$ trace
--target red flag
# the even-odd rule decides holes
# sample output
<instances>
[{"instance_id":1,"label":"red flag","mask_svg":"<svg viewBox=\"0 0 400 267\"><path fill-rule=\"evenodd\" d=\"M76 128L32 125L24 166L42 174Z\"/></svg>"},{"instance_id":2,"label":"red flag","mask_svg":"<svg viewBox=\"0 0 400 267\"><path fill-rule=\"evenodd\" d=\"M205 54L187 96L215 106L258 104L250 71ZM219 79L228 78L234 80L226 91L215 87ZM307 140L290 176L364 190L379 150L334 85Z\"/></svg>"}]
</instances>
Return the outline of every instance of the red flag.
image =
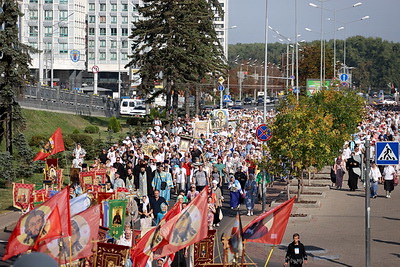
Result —
<instances>
[{"instance_id":1,"label":"red flag","mask_svg":"<svg viewBox=\"0 0 400 267\"><path fill-rule=\"evenodd\" d=\"M140 239L135 247L131 251L131 257L133 261L133 266L145 266L146 263L153 250L154 250L158 247L164 243L159 231L160 230L160 226L167 222L181 212L181 207L178 201L164 216L160 221L159 226L155 227L150 230Z\"/></svg>"},{"instance_id":2,"label":"red flag","mask_svg":"<svg viewBox=\"0 0 400 267\"><path fill-rule=\"evenodd\" d=\"M37 250L41 242L48 241L52 240L52 239L60 237L62 232L60 214L57 206L56 206L47 219L46 223L43 226L39 236L36 240L34 245L33 250Z\"/></svg>"},{"instance_id":3,"label":"red flag","mask_svg":"<svg viewBox=\"0 0 400 267\"><path fill-rule=\"evenodd\" d=\"M156 252L155 258L158 258L166 256L176 252L207 237L208 233L208 224L207 220L208 206L207 200L208 194L208 187L207 185L198 196L179 214L161 226L160 231L161 236L164 238L163 245L158 246L160 247Z\"/></svg>"},{"instance_id":4,"label":"red flag","mask_svg":"<svg viewBox=\"0 0 400 267\"><path fill-rule=\"evenodd\" d=\"M244 227L243 234L244 239L248 242L264 243L276 245L281 243L283 237L285 232L292 208L294 202L297 197L293 197L293 198L274 208L269 211L262 214L253 220Z\"/></svg>"},{"instance_id":5,"label":"red flag","mask_svg":"<svg viewBox=\"0 0 400 267\"><path fill-rule=\"evenodd\" d=\"M233 254L234 253L241 253L243 248L243 232L241 220L239 212L238 212L235 219L234 224L232 228L231 234L231 238L229 240L230 248Z\"/></svg>"},{"instance_id":6,"label":"red flag","mask_svg":"<svg viewBox=\"0 0 400 267\"><path fill-rule=\"evenodd\" d=\"M72 261L91 256L93 252L92 249L98 236L100 217L100 205L96 205L82 212L75 215L71 218L72 233L71 237ZM60 264L64 264L69 262L70 250L70 244L69 237L66 237L57 239L47 242L39 247L39 251L48 254ZM60 244L62 245L60 250Z\"/></svg>"},{"instance_id":7,"label":"red flag","mask_svg":"<svg viewBox=\"0 0 400 267\"><path fill-rule=\"evenodd\" d=\"M57 207L63 221L61 225L61 236L71 236L70 208L69 201L69 188L68 186L45 202L37 206L32 210L24 215L20 218L9 239L6 248L6 252L2 260L6 260L13 256L20 254L32 248L39 235L42 228L45 224L53 210Z\"/></svg>"},{"instance_id":8,"label":"red flag","mask_svg":"<svg viewBox=\"0 0 400 267\"><path fill-rule=\"evenodd\" d=\"M58 128L44 145L42 148L37 154L33 160L34 161L40 160L44 160L49 156L65 150L64 143L62 136L61 128Z\"/></svg>"},{"instance_id":9,"label":"red flag","mask_svg":"<svg viewBox=\"0 0 400 267\"><path fill-rule=\"evenodd\" d=\"M13 206L19 209L21 209L25 211L28 209L32 209L33 207L33 198L34 184L13 183Z\"/></svg>"}]
</instances>

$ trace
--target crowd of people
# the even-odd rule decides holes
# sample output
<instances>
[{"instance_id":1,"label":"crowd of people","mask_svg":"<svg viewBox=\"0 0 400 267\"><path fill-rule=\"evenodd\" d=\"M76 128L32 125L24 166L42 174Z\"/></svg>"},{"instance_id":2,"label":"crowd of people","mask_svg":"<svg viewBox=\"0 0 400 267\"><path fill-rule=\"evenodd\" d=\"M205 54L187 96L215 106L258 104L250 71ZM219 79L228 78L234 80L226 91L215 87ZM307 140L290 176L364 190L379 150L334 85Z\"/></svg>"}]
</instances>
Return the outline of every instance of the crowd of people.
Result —
<instances>
[{"instance_id":1,"label":"crowd of people","mask_svg":"<svg viewBox=\"0 0 400 267\"><path fill-rule=\"evenodd\" d=\"M261 144L255 137L255 129L262 119L262 112L255 110L229 111L229 118L223 128L211 129L195 138L193 137L197 121L211 121L209 113L191 119L187 116L174 122L168 131L159 119L154 120L153 125L139 136L127 136L122 142L103 149L93 163L88 165L85 161L86 152L78 143L73 152L74 159L72 167L79 168L83 171L105 169L107 174L106 188L107 192L112 192L118 188L124 188L131 192L135 192L136 197L133 206L137 209L138 219L134 220L128 219L125 232L117 243L125 244L132 236L132 231L137 221L141 230L145 231L160 222L167 210L179 201L183 208L198 195L207 185L209 189L208 206L208 219L209 229L214 229L218 227L223 216L221 207L224 201L224 192L229 194L229 204L232 209L239 210L241 205L245 205L248 216L254 216L254 206L261 191L255 177L258 173L256 161L262 157ZM78 179L74 179L71 186L71 198L81 194L82 190ZM181 139L185 139L189 142L189 146L182 146ZM274 111L269 111L267 115L270 119L275 116ZM131 210L127 213L132 214L136 212Z\"/></svg>"},{"instance_id":2,"label":"crowd of people","mask_svg":"<svg viewBox=\"0 0 400 267\"><path fill-rule=\"evenodd\" d=\"M343 177L346 172L348 173L348 187L351 192L357 190L360 182L365 186L366 179L370 179L371 189L371 198L376 198L378 195L378 185L383 184L386 198L391 198L391 193L398 182L398 174L400 174L400 165L376 165L375 158L391 159L390 158L394 159L393 155L390 155L390 150L385 149L380 152L384 155L376 155L375 146L376 142L388 141L399 142L400 137L398 132L400 119L399 113L392 111L384 111L368 108L367 117L357 126L357 132L352 136L352 140L345 143L342 153L335 160L332 170L332 181L335 185L337 189L342 189L343 181ZM364 177L364 172L366 160L370 161L371 167L368 177ZM366 149L365 144L368 137L370 140L370 158L366 159Z\"/></svg>"}]
</instances>

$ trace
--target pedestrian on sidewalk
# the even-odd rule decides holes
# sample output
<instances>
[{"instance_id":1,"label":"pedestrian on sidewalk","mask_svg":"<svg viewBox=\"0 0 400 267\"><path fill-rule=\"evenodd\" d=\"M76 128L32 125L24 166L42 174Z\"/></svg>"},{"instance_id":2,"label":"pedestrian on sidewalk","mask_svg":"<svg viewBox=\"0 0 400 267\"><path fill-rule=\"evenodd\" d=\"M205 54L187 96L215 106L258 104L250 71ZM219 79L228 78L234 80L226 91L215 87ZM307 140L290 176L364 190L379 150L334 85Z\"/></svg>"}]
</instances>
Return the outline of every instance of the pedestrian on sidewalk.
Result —
<instances>
[{"instance_id":1,"label":"pedestrian on sidewalk","mask_svg":"<svg viewBox=\"0 0 400 267\"><path fill-rule=\"evenodd\" d=\"M253 214L254 207L257 194L257 184L255 180L254 179L254 175L252 174L250 174L245 184L245 200L247 211L248 211L247 216L252 216Z\"/></svg>"},{"instance_id":2,"label":"pedestrian on sidewalk","mask_svg":"<svg viewBox=\"0 0 400 267\"><path fill-rule=\"evenodd\" d=\"M386 192L386 198L390 198L391 197L391 193L394 189L394 176L396 173L394 167L391 165L387 165L384 169L384 189Z\"/></svg>"},{"instance_id":3,"label":"pedestrian on sidewalk","mask_svg":"<svg viewBox=\"0 0 400 267\"><path fill-rule=\"evenodd\" d=\"M346 167L341 155L340 154L336 160L335 161L335 165L334 163L333 169L335 173L336 177L335 184L337 189L342 189L343 177L344 176Z\"/></svg>"},{"instance_id":4,"label":"pedestrian on sidewalk","mask_svg":"<svg viewBox=\"0 0 400 267\"><path fill-rule=\"evenodd\" d=\"M302 267L303 263L307 264L307 256L304 245L300 242L300 237L298 233L293 234L293 242L289 244L286 255L285 260L284 266L286 266L289 264L290 267Z\"/></svg>"},{"instance_id":5,"label":"pedestrian on sidewalk","mask_svg":"<svg viewBox=\"0 0 400 267\"><path fill-rule=\"evenodd\" d=\"M375 162L373 162L371 167L369 176L371 184L371 191L370 195L372 198L376 198L377 197L378 187L378 182L381 178L382 176L380 171Z\"/></svg>"}]
</instances>

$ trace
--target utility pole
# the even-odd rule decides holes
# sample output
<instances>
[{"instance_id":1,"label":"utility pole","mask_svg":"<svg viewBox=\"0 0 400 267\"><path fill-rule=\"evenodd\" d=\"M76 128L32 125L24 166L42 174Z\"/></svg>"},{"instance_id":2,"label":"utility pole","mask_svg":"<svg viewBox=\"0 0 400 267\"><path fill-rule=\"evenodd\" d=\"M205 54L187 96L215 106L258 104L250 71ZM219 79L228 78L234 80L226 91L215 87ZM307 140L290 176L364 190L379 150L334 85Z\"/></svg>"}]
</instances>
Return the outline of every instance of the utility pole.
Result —
<instances>
[{"instance_id":1,"label":"utility pole","mask_svg":"<svg viewBox=\"0 0 400 267\"><path fill-rule=\"evenodd\" d=\"M366 267L370 267L371 265L371 247L370 243L371 235L370 233L371 229L371 224L370 219L371 215L370 200L370 181L369 177L370 169L370 137L371 136L367 135L365 144L366 152L366 168L364 178L366 183L365 200L365 246L366 254L365 252L366 262Z\"/></svg>"}]
</instances>

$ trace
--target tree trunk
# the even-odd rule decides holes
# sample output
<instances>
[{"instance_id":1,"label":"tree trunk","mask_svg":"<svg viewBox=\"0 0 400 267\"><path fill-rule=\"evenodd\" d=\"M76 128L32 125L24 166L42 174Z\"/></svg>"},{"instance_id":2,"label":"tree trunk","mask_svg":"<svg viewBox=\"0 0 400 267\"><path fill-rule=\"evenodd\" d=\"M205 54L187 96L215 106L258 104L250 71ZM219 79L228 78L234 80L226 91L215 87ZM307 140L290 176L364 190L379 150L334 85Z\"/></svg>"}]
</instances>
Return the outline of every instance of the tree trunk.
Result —
<instances>
[{"instance_id":1,"label":"tree trunk","mask_svg":"<svg viewBox=\"0 0 400 267\"><path fill-rule=\"evenodd\" d=\"M190 94L189 90L191 89L187 89L186 91L185 89L185 113L189 115L190 117Z\"/></svg>"},{"instance_id":2,"label":"tree trunk","mask_svg":"<svg viewBox=\"0 0 400 267\"><path fill-rule=\"evenodd\" d=\"M168 121L170 117L171 105L171 80L170 82L167 78L166 89L166 118Z\"/></svg>"},{"instance_id":3,"label":"tree trunk","mask_svg":"<svg viewBox=\"0 0 400 267\"><path fill-rule=\"evenodd\" d=\"M290 187L289 189L290 183L290 178L289 180L290 175L290 171L289 170L288 175L286 180L287 184L287 196L289 201L290 197Z\"/></svg>"},{"instance_id":4,"label":"tree trunk","mask_svg":"<svg viewBox=\"0 0 400 267\"><path fill-rule=\"evenodd\" d=\"M173 109L174 117L177 116L178 106L179 95L178 92L174 86L172 104Z\"/></svg>"},{"instance_id":5,"label":"tree trunk","mask_svg":"<svg viewBox=\"0 0 400 267\"><path fill-rule=\"evenodd\" d=\"M7 151L12 155L13 148L12 145L12 107L10 104L7 109L5 124L6 124L6 135L5 133L6 139L6 151Z\"/></svg>"},{"instance_id":6,"label":"tree trunk","mask_svg":"<svg viewBox=\"0 0 400 267\"><path fill-rule=\"evenodd\" d=\"M200 111L200 89L198 85L196 85L195 90L195 114L198 115L199 115Z\"/></svg>"}]
</instances>

